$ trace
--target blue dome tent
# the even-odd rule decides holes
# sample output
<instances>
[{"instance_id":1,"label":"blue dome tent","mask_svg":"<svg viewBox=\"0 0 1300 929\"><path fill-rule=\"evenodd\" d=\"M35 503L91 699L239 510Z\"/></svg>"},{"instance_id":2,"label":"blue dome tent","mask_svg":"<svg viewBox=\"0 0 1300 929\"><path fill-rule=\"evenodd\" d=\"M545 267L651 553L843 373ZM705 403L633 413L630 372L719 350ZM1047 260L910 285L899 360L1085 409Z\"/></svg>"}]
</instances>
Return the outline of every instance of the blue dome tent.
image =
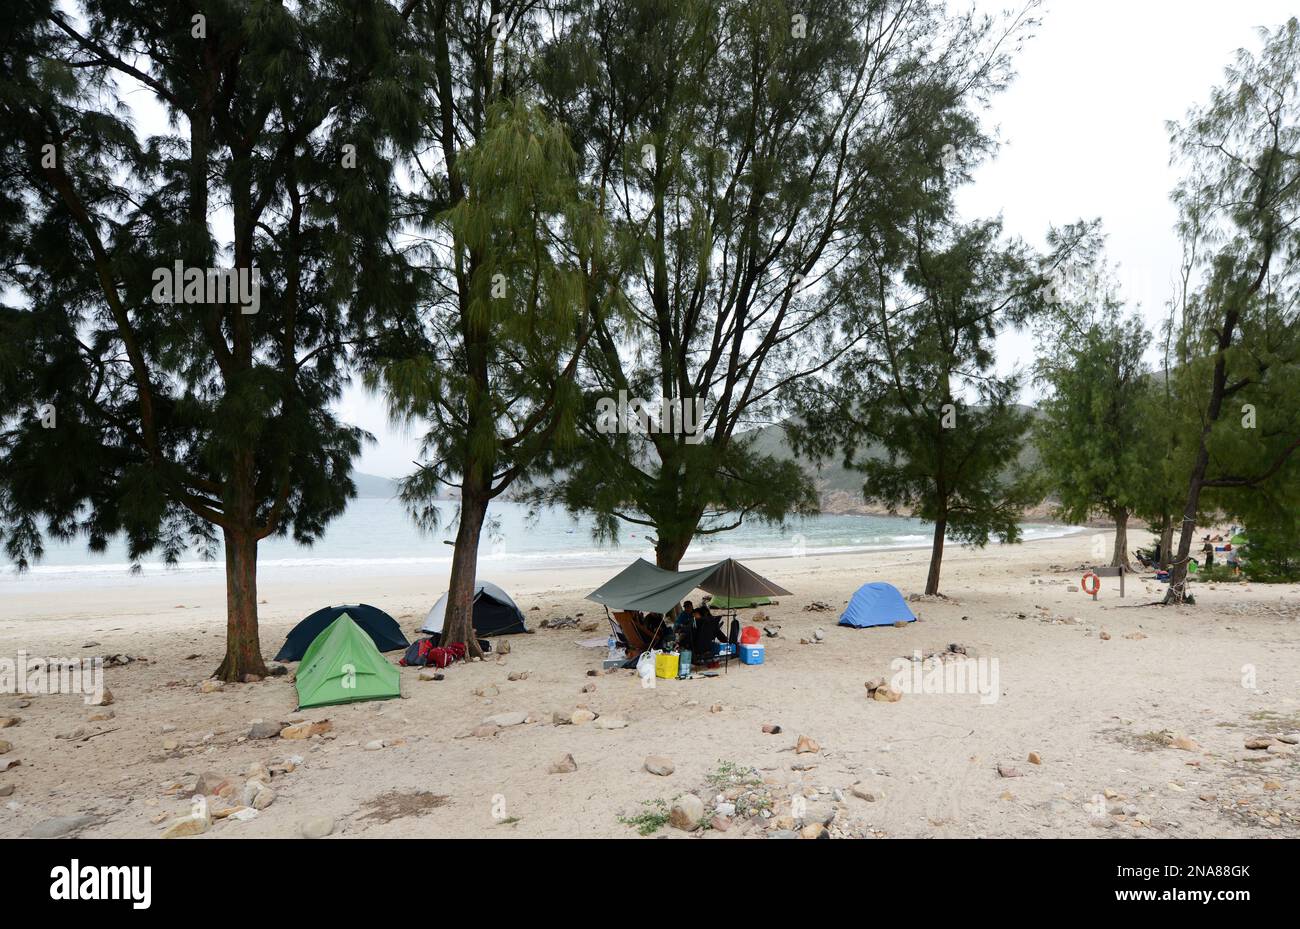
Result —
<instances>
[{"instance_id":1,"label":"blue dome tent","mask_svg":"<svg viewBox=\"0 0 1300 929\"><path fill-rule=\"evenodd\" d=\"M865 584L854 593L839 621L839 625L859 628L884 625L892 625L897 622L914 622L916 618L899 591L891 584L879 582Z\"/></svg>"}]
</instances>

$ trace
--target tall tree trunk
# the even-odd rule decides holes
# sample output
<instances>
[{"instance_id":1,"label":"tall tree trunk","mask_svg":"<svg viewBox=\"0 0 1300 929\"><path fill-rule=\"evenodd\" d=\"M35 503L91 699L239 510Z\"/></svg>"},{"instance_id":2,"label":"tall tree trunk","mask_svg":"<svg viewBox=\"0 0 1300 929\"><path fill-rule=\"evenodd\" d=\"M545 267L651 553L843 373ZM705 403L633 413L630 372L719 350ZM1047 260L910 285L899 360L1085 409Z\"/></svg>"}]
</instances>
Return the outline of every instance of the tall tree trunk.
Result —
<instances>
[{"instance_id":1,"label":"tall tree trunk","mask_svg":"<svg viewBox=\"0 0 1300 929\"><path fill-rule=\"evenodd\" d=\"M266 676L267 670L260 649L257 608L257 536L252 529L225 529L224 534L227 589L227 629L225 658L212 676L228 682L239 682L247 674Z\"/></svg>"},{"instance_id":2,"label":"tall tree trunk","mask_svg":"<svg viewBox=\"0 0 1300 929\"><path fill-rule=\"evenodd\" d=\"M453 555L446 612L440 642L444 645L454 642L465 642L469 657L483 655L473 628L472 617L475 586L478 548L488 506L488 498L463 481L458 530Z\"/></svg>"},{"instance_id":3,"label":"tall tree trunk","mask_svg":"<svg viewBox=\"0 0 1300 929\"><path fill-rule=\"evenodd\" d=\"M664 533L661 531L655 545L656 562L657 566L663 569L676 571L692 540L692 536L664 538Z\"/></svg>"},{"instance_id":4,"label":"tall tree trunk","mask_svg":"<svg viewBox=\"0 0 1300 929\"><path fill-rule=\"evenodd\" d=\"M1129 516L1128 510L1124 508L1118 508L1111 511L1111 516L1115 523L1116 529L1113 554L1110 566L1122 566L1127 567L1129 563L1129 556L1127 544L1127 524Z\"/></svg>"},{"instance_id":5,"label":"tall tree trunk","mask_svg":"<svg viewBox=\"0 0 1300 929\"><path fill-rule=\"evenodd\" d=\"M1167 569L1171 561L1170 554L1170 549L1172 545L1173 533L1172 515L1166 512L1163 517L1162 529L1160 536L1160 556L1158 566L1162 569Z\"/></svg>"},{"instance_id":6,"label":"tall tree trunk","mask_svg":"<svg viewBox=\"0 0 1300 929\"><path fill-rule=\"evenodd\" d=\"M925 595L935 595L939 593L939 587L940 573L944 547L944 539L946 528L946 513L936 519L929 570L925 590Z\"/></svg>"},{"instance_id":7,"label":"tall tree trunk","mask_svg":"<svg viewBox=\"0 0 1300 929\"><path fill-rule=\"evenodd\" d=\"M1195 518L1209 460L1206 436L1212 422L1205 427L1191 477L1181 525L1178 549L1172 562L1168 588L1163 602L1168 605L1186 602L1185 586L1188 573L1188 564L1195 531Z\"/></svg>"}]
</instances>

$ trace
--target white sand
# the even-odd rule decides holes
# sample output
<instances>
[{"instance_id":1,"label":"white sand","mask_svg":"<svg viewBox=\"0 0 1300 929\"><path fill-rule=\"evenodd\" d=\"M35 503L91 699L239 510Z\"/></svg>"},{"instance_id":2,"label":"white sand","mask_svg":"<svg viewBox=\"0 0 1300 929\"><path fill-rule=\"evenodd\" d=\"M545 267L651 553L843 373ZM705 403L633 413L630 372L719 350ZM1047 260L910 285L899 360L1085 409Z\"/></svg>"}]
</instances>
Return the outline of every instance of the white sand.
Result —
<instances>
[{"instance_id":1,"label":"white sand","mask_svg":"<svg viewBox=\"0 0 1300 929\"><path fill-rule=\"evenodd\" d=\"M217 822L206 836L293 836L308 815L334 817L338 836L635 836L618 818L646 801L700 788L722 760L753 767L774 783L831 790L864 780L884 792L875 803L847 795L835 820L852 832L888 836L1300 836L1300 760L1243 748L1250 736L1300 732L1300 585L1199 585L1197 608L1129 608L1159 598L1161 585L1131 579L1125 601L1108 578L1097 603L1070 589L1094 544L1089 534L979 552L950 548L942 585L953 601L913 603L922 621L903 628L837 628L838 611L861 582L887 579L909 594L922 588L928 551L762 560L750 564L795 592L767 613L783 628L767 645L767 665L643 689L631 671L588 678L604 654L574 645L594 634L565 629L512 637L509 657L449 668L441 682L419 682L416 669L402 669L403 700L295 712L296 694L287 676L201 695L198 688L223 654L224 608L220 578L202 586L163 585L12 596L0 608L0 656L130 654L150 659L105 671L116 717L93 723L78 696L0 696L0 715L19 716L20 725L0 731L20 765L0 775L14 793L0 801L0 836L16 836L49 817L94 814L87 836L155 836L164 828L152 819L188 811L186 791L163 788L209 770L235 777L253 763L302 754L305 764L272 782L278 798L252 822ZM322 604L363 599L393 613L411 635L446 580L354 576L262 585L263 652L272 656L295 621ZM998 661L1001 694L988 706L973 694L905 694L897 704L869 700L863 681L889 675L891 658L944 648L951 642ZM604 569L496 574L537 628L542 619L582 612L606 633L602 609L580 598L614 572ZM332 719L333 739L240 741L254 719L282 721ZM366 818L380 794L424 790L447 797L440 805L390 819ZM552 712L580 706L629 721L625 729L551 725ZM492 713L531 712L538 720L481 738L458 738ZM715 839L765 834L758 821L696 834ZM642 770L650 753L672 757L677 771L665 779ZM1187 734L1200 748L1179 751L1148 733ZM564 752L574 755L576 773L548 775L547 767ZM801 733L820 742L820 755L792 753ZM55 738L79 727L106 734L75 743ZM814 598L835 605L834 614L802 611ZM1098 815L1092 799L1108 789L1110 813ZM373 739L406 740L378 751L362 750ZM1245 666L1254 666L1255 689L1242 686ZM1020 777L999 777L997 764L1014 765ZM800 645L820 625L825 643ZM1045 622L1050 616L1079 617L1079 625ZM528 680L507 682L508 672L527 670ZM762 734L765 722L784 727L780 735ZM500 689L494 698L473 695L489 685Z\"/></svg>"}]
</instances>

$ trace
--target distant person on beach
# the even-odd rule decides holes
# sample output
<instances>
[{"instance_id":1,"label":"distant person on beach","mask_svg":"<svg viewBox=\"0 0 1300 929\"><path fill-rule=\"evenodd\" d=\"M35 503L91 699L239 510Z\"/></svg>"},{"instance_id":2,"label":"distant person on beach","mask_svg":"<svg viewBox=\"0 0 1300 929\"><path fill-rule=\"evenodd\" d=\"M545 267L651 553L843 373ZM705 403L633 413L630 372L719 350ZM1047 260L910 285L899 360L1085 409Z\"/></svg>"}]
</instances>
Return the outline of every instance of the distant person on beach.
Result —
<instances>
[{"instance_id":1,"label":"distant person on beach","mask_svg":"<svg viewBox=\"0 0 1300 929\"><path fill-rule=\"evenodd\" d=\"M1202 553L1204 557L1204 567L1208 570L1213 568L1214 554L1214 545L1209 535L1204 536L1204 544L1202 548Z\"/></svg>"}]
</instances>

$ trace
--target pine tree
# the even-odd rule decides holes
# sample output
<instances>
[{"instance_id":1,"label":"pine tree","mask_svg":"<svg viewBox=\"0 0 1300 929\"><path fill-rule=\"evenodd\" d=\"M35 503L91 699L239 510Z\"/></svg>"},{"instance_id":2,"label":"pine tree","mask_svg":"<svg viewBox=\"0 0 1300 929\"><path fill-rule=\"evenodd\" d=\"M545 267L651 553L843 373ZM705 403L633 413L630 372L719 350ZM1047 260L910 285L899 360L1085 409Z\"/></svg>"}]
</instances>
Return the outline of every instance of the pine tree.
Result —
<instances>
[{"instance_id":1,"label":"pine tree","mask_svg":"<svg viewBox=\"0 0 1300 929\"><path fill-rule=\"evenodd\" d=\"M1177 326L1175 389L1195 406L1198 427L1180 520L1182 525L1165 603L1182 603L1196 520L1206 492L1223 507L1246 508L1241 496L1291 484L1300 458L1300 416L1294 369L1300 360L1296 253L1300 252L1300 20L1293 18L1276 30L1262 32L1261 52L1239 51L1224 84L1213 90L1208 104L1193 109L1184 124L1171 126L1175 148L1189 172L1175 192L1187 270Z\"/></svg>"},{"instance_id":2,"label":"pine tree","mask_svg":"<svg viewBox=\"0 0 1300 929\"><path fill-rule=\"evenodd\" d=\"M781 397L796 384L829 372L868 335L854 308L865 300L862 277L847 270L860 250L896 267L909 216L947 197L936 176L963 171L985 147L973 110L1007 79L1008 57L1028 22L949 18L942 4L863 0L813 0L796 8L775 0L709 3L674 0L600 0L578 6L570 28L548 51L540 81L548 108L569 127L588 190L617 244L616 272L631 311L598 322L580 373L586 399L578 447L565 460L557 483L537 490L532 499L595 515L598 536L617 539L621 523L653 528L657 564L674 570L696 536L728 531L750 519L774 523L817 510L816 488L796 464L759 452L749 431L784 417ZM658 421L643 429L638 417L605 415L609 404L636 401L658 411ZM698 421L674 423L665 408L698 412Z\"/></svg>"},{"instance_id":3,"label":"pine tree","mask_svg":"<svg viewBox=\"0 0 1300 929\"><path fill-rule=\"evenodd\" d=\"M1111 565L1128 566L1127 533L1129 516L1143 507L1156 457L1154 439L1161 434L1152 429L1145 400L1151 388L1143 358L1150 338L1139 314L1124 316L1122 298L1113 274L1104 260L1103 243L1099 228L1080 226L1049 234L1049 245L1074 237L1079 243L1068 266L1056 279L1049 308L1040 328L1036 377L1048 390L1033 432L1043 476L1056 501L1058 516L1074 524L1084 523L1097 513L1110 517L1116 528Z\"/></svg>"},{"instance_id":4,"label":"pine tree","mask_svg":"<svg viewBox=\"0 0 1300 929\"><path fill-rule=\"evenodd\" d=\"M85 537L94 551L121 533L134 561L155 550L172 563L192 544L211 557L224 547L227 588L227 646L217 676L227 681L265 672L257 626L257 547L261 538L289 534L303 544L317 537L354 492L349 472L365 435L329 411L347 378L347 354L373 308L412 300L410 281L387 243L394 221L391 150L414 144L416 123L406 88L419 83L419 58L402 53L403 13L380 0L294 5L215 0L196 13L184 5L101 0L68 15L60 3L23 0L10 6L0 82L1 288L17 293L20 303L0 309L0 528L8 554L22 566L43 553L43 538ZM162 109L168 120L160 135L142 136L124 101ZM221 268L243 274L241 294L218 290Z\"/></svg>"},{"instance_id":5,"label":"pine tree","mask_svg":"<svg viewBox=\"0 0 1300 929\"><path fill-rule=\"evenodd\" d=\"M578 195L576 159L562 126L539 109L531 91L532 70L543 41L534 4L525 0L483 6L439 2L421 7L414 15L422 50L432 63L432 80L421 102L424 146L412 164L420 185L410 198L408 261L423 282L420 306L387 316L381 334L365 352L368 382L383 389L395 417L423 424L426 429L420 470L404 482L402 494L424 528L438 525L437 496L451 488L458 493L459 507L443 639L466 642L471 654L480 653L471 622L478 549L491 501L524 482L552 456L563 452L574 431L578 395L574 382L577 360L609 298L598 272L589 271L603 250L601 224Z\"/></svg>"},{"instance_id":6,"label":"pine tree","mask_svg":"<svg viewBox=\"0 0 1300 929\"><path fill-rule=\"evenodd\" d=\"M878 326L872 345L835 371L833 377L800 391L800 422L789 429L797 448L819 460L838 449L846 467L864 472L863 496L933 524L933 540L925 593L938 595L946 536L980 547L995 536L1005 543L1019 540L1022 511L1042 498L1041 488L1021 460L1031 422L1029 414L1014 402L1020 387L1019 375L999 376L994 370L993 340L1007 326L1023 324L1042 308L1042 274L1023 245L1002 242L999 222L987 221L964 226L917 224L909 264L901 282L877 308Z\"/></svg>"}]
</instances>

